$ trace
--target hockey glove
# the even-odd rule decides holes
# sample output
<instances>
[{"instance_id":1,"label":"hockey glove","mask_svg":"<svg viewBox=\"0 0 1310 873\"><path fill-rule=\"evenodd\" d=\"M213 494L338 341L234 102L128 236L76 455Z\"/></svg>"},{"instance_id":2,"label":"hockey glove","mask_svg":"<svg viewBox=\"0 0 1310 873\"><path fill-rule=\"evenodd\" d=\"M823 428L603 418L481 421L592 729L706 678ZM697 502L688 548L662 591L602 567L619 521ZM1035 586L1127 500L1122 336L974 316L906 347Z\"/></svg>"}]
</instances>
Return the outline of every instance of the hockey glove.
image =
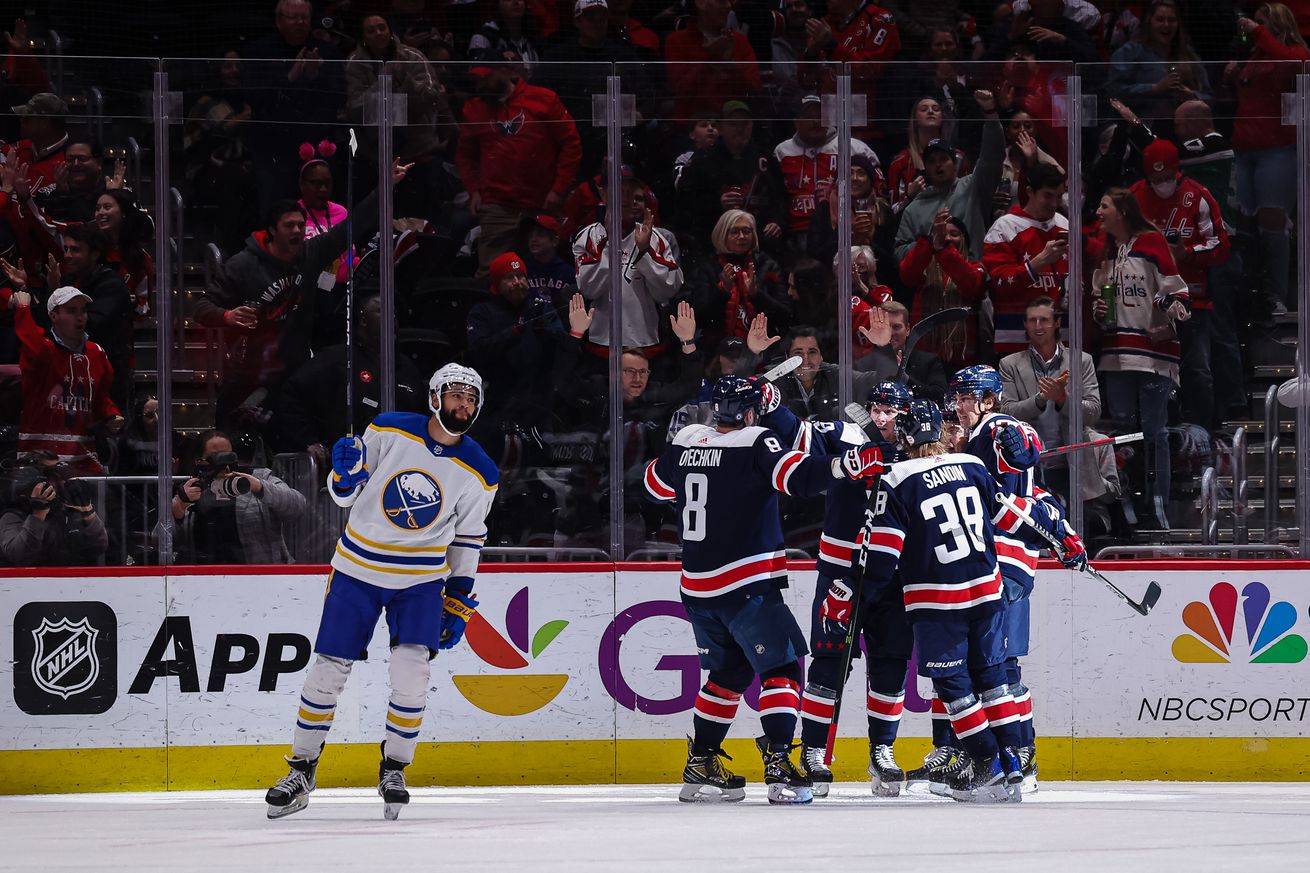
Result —
<instances>
[{"instance_id":1,"label":"hockey glove","mask_svg":"<svg viewBox=\"0 0 1310 873\"><path fill-rule=\"evenodd\" d=\"M771 383L761 380L762 401L760 413L762 417L777 410L781 403L781 395L778 389Z\"/></svg>"},{"instance_id":2,"label":"hockey glove","mask_svg":"<svg viewBox=\"0 0 1310 873\"><path fill-rule=\"evenodd\" d=\"M448 588L444 602L438 650L447 650L457 646L462 639L468 622L474 615L478 602L471 592Z\"/></svg>"},{"instance_id":3,"label":"hockey glove","mask_svg":"<svg viewBox=\"0 0 1310 873\"><path fill-rule=\"evenodd\" d=\"M1088 558L1084 543L1066 520L1062 520L1064 535L1061 542L1064 551L1059 558L1062 565L1067 568L1082 572L1088 568Z\"/></svg>"},{"instance_id":4,"label":"hockey glove","mask_svg":"<svg viewBox=\"0 0 1310 873\"><path fill-rule=\"evenodd\" d=\"M1007 463L1013 467L1021 469L1025 469L1036 463L1037 457L1023 429L1017 425L1008 425L997 428L995 437L997 445L1002 456Z\"/></svg>"},{"instance_id":5,"label":"hockey glove","mask_svg":"<svg viewBox=\"0 0 1310 873\"><path fill-rule=\"evenodd\" d=\"M883 474L887 467L883 459L881 450L876 445L868 445L861 447L848 449L840 458L833 459L833 478L844 478L861 482L868 488L873 487L877 478Z\"/></svg>"},{"instance_id":6,"label":"hockey glove","mask_svg":"<svg viewBox=\"0 0 1310 873\"><path fill-rule=\"evenodd\" d=\"M853 591L840 580L833 580L826 597L820 608L820 619L825 633L835 635L846 635L851 618Z\"/></svg>"},{"instance_id":7,"label":"hockey glove","mask_svg":"<svg viewBox=\"0 0 1310 873\"><path fill-rule=\"evenodd\" d=\"M365 445L358 437L342 437L336 441L332 449L333 481L334 490L340 494L348 494L368 479L369 474L365 464Z\"/></svg>"}]
</instances>

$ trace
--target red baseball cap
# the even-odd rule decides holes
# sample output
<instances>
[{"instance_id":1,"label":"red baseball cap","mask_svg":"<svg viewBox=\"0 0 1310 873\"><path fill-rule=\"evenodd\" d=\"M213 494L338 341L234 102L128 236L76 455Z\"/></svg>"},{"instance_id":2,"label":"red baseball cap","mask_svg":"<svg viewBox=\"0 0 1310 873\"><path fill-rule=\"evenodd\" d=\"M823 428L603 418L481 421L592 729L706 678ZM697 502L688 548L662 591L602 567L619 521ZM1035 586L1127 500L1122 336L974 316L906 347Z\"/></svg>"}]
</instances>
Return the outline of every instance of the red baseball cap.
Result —
<instances>
[{"instance_id":1,"label":"red baseball cap","mask_svg":"<svg viewBox=\"0 0 1310 873\"><path fill-rule=\"evenodd\" d=\"M542 213L534 216L532 220L534 224L553 234L558 237L560 234L560 223L558 219L548 214Z\"/></svg>"},{"instance_id":2,"label":"red baseball cap","mask_svg":"<svg viewBox=\"0 0 1310 873\"><path fill-rule=\"evenodd\" d=\"M1159 172L1169 169L1177 170L1179 163L1179 153L1173 143L1167 140L1157 138L1142 151L1143 167L1144 172Z\"/></svg>"},{"instance_id":3,"label":"red baseball cap","mask_svg":"<svg viewBox=\"0 0 1310 873\"><path fill-rule=\"evenodd\" d=\"M502 279L507 275L514 273L518 273L526 276L526 269L524 261L519 255L513 252L506 252L493 260L489 268L491 288L491 293L497 293Z\"/></svg>"}]
</instances>

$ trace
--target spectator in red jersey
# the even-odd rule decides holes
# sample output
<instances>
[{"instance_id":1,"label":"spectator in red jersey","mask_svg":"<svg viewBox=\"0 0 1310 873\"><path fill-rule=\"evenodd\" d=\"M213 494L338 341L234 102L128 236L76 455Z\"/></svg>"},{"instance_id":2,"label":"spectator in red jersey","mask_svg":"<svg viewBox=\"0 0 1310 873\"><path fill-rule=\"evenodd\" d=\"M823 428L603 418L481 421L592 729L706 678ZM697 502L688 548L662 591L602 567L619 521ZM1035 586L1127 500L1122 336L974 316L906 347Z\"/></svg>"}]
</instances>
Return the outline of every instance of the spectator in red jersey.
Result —
<instances>
[{"instance_id":1,"label":"spectator in red jersey","mask_svg":"<svg viewBox=\"0 0 1310 873\"><path fill-rule=\"evenodd\" d=\"M669 34L665 42L666 75L674 98L672 119L675 124L685 124L697 111L722 106L727 101L762 93L762 83L755 53L745 35L728 27L728 16L732 6L731 0L694 0L695 13L687 27Z\"/></svg>"},{"instance_id":2,"label":"spectator in red jersey","mask_svg":"<svg viewBox=\"0 0 1310 873\"><path fill-rule=\"evenodd\" d=\"M943 106L938 98L929 96L918 100L911 111L908 129L908 145L891 160L887 175L890 208L897 215L929 185L924 175L923 149L934 140L948 140L950 132L947 128ZM967 175L968 163L963 151L955 149L956 165L962 168L959 175Z\"/></svg>"},{"instance_id":3,"label":"spectator in red jersey","mask_svg":"<svg viewBox=\"0 0 1310 873\"><path fill-rule=\"evenodd\" d=\"M14 292L10 301L21 346L20 364L23 386L23 406L19 424L19 448L23 451L51 451L77 475L97 475L104 472L95 450L95 431L100 427L111 434L120 431L126 422L108 393L115 374L103 349L87 337L88 308L92 299L74 287L56 288L46 303L52 326L45 332L37 325L30 310L31 300L22 277L6 268Z\"/></svg>"},{"instance_id":4,"label":"spectator in red jersey","mask_svg":"<svg viewBox=\"0 0 1310 873\"><path fill-rule=\"evenodd\" d=\"M1179 151L1170 141L1157 139L1144 149L1142 155L1144 177L1130 188L1146 218L1163 233L1182 277L1188 286L1192 318L1179 327L1181 345L1180 378L1183 419L1208 429L1214 425L1215 397L1212 366L1241 367L1240 358L1214 361L1212 352L1225 352L1224 345L1213 343L1212 306L1208 293L1208 269L1223 263L1230 255L1229 237L1223 225L1219 205L1204 185L1179 173Z\"/></svg>"},{"instance_id":5,"label":"spectator in red jersey","mask_svg":"<svg viewBox=\"0 0 1310 873\"><path fill-rule=\"evenodd\" d=\"M1178 383L1180 354L1176 327L1189 318L1187 285L1177 271L1167 241L1145 217L1130 190L1112 187L1103 195L1097 213L1106 238L1094 241L1091 256L1102 255L1092 277L1093 288L1114 287L1114 313L1100 294L1093 298L1093 316L1104 332L1100 371L1110 414L1125 432L1142 431L1146 438L1145 508L1153 525L1167 531L1171 478L1171 463L1166 425L1169 399Z\"/></svg>"},{"instance_id":6,"label":"spectator in red jersey","mask_svg":"<svg viewBox=\"0 0 1310 873\"><path fill-rule=\"evenodd\" d=\"M777 263L759 248L756 220L750 213L740 209L729 209L720 216L710 236L716 256L701 260L686 278L687 295L696 311L696 320L705 333L704 346L712 347L725 335L746 338L756 313L764 313L777 331L785 330L792 317L792 307L781 270Z\"/></svg>"},{"instance_id":7,"label":"spectator in red jersey","mask_svg":"<svg viewBox=\"0 0 1310 873\"><path fill-rule=\"evenodd\" d=\"M152 235L152 225L148 216L140 209L132 192L125 189L112 189L106 191L97 199L94 218L95 224L108 243L103 261L119 274L134 302L136 316L141 319L149 314L156 279L153 262L148 250Z\"/></svg>"},{"instance_id":8,"label":"spectator in red jersey","mask_svg":"<svg viewBox=\"0 0 1310 873\"><path fill-rule=\"evenodd\" d=\"M985 296L987 273L983 263L968 260L967 230L962 222L943 209L936 214L929 237L919 237L899 265L900 280L914 292L911 309L911 320L916 323L926 316L942 309L961 306L976 307ZM952 371L977 362L976 319L970 318L925 336L920 345L924 351L935 352Z\"/></svg>"},{"instance_id":9,"label":"spectator in red jersey","mask_svg":"<svg viewBox=\"0 0 1310 873\"><path fill-rule=\"evenodd\" d=\"M991 280L995 331L995 354L1003 356L1022 350L1027 344L1024 328L1024 314L1029 301L1045 295L1060 303L1068 273L1068 221L1058 212L1066 182L1059 170L1046 164L1038 164L1027 174L1027 199L1023 206L1016 205L992 225L984 240L983 260Z\"/></svg>"},{"instance_id":10,"label":"spectator in red jersey","mask_svg":"<svg viewBox=\"0 0 1310 873\"><path fill-rule=\"evenodd\" d=\"M12 107L12 111L19 116L19 141L8 153L8 161L28 165L27 182L33 196L42 196L55 190L57 178L65 162L64 151L69 142L65 119L69 111L66 103L54 93L43 92L32 96L26 103Z\"/></svg>"},{"instance_id":11,"label":"spectator in red jersey","mask_svg":"<svg viewBox=\"0 0 1310 873\"><path fill-rule=\"evenodd\" d=\"M1234 83L1238 101L1231 144L1236 152L1236 193L1246 233L1258 233L1259 262L1263 268L1261 286L1275 308L1285 312L1296 294L1289 287L1291 239L1288 220L1295 214L1296 192L1291 180L1296 179L1296 128L1282 125L1282 94L1295 90L1295 77L1310 54L1291 11L1282 3L1267 3L1255 13L1255 19L1240 19L1239 29L1251 38L1255 47L1247 61L1230 63L1225 74Z\"/></svg>"},{"instance_id":12,"label":"spectator in red jersey","mask_svg":"<svg viewBox=\"0 0 1310 873\"><path fill-rule=\"evenodd\" d=\"M867 94L871 106L874 102L874 86L885 70L887 63L896 57L900 49L900 34L892 13L867 0L830 0L827 4L828 13L822 20L813 20L806 24L813 48L807 55L807 59L851 64L852 87L857 92ZM827 85L835 84L832 70L826 70Z\"/></svg>"},{"instance_id":13,"label":"spectator in red jersey","mask_svg":"<svg viewBox=\"0 0 1310 873\"><path fill-rule=\"evenodd\" d=\"M471 69L478 95L464 104L456 161L460 177L470 197L470 210L480 218L479 275L486 276L491 262L515 245L523 221L540 211L557 214L576 178L581 155L580 139L574 121L554 92L515 80L506 59L492 52L478 53Z\"/></svg>"}]
</instances>

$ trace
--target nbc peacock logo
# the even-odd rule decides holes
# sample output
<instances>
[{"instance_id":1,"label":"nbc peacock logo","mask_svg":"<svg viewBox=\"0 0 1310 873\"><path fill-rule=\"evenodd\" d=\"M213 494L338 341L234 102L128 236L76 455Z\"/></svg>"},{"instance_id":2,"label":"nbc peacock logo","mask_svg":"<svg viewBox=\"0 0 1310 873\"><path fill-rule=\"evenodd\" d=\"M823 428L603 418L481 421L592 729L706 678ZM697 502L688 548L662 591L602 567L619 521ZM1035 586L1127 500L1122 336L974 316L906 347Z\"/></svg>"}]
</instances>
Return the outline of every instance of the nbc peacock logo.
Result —
<instances>
[{"instance_id":1,"label":"nbc peacock logo","mask_svg":"<svg viewBox=\"0 0 1310 873\"><path fill-rule=\"evenodd\" d=\"M1307 642L1303 635L1291 632L1298 618L1297 608L1285 600L1272 603L1269 588L1263 583L1253 582L1244 586L1240 596L1232 584L1220 581L1210 589L1208 602L1198 600L1188 603L1182 612L1182 619L1189 632L1178 636L1173 642L1172 652L1177 661L1188 663L1219 663L1246 662L1254 664L1292 664L1301 662L1307 655ZM1244 633L1236 634L1239 605Z\"/></svg>"},{"instance_id":2,"label":"nbc peacock logo","mask_svg":"<svg viewBox=\"0 0 1310 873\"><path fill-rule=\"evenodd\" d=\"M530 590L525 586L514 595L506 610L506 634L502 635L479 611L475 612L466 629L465 639L475 654L488 665L507 671L519 671L530 666L530 659L537 659L570 623L564 620L551 620L530 634L528 599ZM500 674L476 675L453 675L452 679L459 692L473 705L488 713L504 716L524 715L545 707L561 692L568 680L568 674L538 674L512 672Z\"/></svg>"}]
</instances>

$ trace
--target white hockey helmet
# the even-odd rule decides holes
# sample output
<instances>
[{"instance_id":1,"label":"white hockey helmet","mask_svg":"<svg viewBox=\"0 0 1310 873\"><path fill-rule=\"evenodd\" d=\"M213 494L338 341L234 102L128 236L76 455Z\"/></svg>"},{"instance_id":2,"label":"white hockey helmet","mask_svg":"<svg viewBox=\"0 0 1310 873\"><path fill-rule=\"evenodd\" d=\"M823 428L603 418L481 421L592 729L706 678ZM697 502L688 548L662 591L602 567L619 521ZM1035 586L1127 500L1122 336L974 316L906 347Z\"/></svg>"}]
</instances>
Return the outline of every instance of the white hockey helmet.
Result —
<instances>
[{"instance_id":1,"label":"white hockey helmet","mask_svg":"<svg viewBox=\"0 0 1310 873\"><path fill-rule=\"evenodd\" d=\"M440 399L448 389L456 386L473 390L477 396L477 401L470 425L475 421L484 403L483 381L480 375L472 368L456 363L449 363L438 369L430 379L428 403L430 410L440 418ZM433 393L437 396L434 404Z\"/></svg>"}]
</instances>

